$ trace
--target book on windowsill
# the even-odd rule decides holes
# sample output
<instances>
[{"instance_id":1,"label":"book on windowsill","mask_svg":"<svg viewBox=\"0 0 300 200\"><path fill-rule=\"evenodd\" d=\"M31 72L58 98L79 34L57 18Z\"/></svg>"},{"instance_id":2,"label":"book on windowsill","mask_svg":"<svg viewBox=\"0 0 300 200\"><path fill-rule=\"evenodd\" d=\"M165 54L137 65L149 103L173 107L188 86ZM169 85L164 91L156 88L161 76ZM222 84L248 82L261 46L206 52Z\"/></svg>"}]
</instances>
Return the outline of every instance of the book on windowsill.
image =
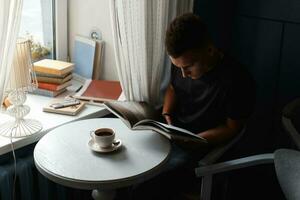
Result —
<instances>
[{"instance_id":1,"label":"book on windowsill","mask_svg":"<svg viewBox=\"0 0 300 200\"><path fill-rule=\"evenodd\" d=\"M65 100L63 99L54 99L45 106L43 107L43 111L46 112L54 113L59 114L75 116L76 115L84 108L85 104L84 102L80 102L80 104L72 106L70 106L62 108L54 109L54 108L50 106L55 103L59 103Z\"/></svg>"},{"instance_id":2,"label":"book on windowsill","mask_svg":"<svg viewBox=\"0 0 300 200\"><path fill-rule=\"evenodd\" d=\"M89 79L87 80L86 80L83 86L73 97L78 99L97 103L98 102L100 103L112 100L117 100L120 96L122 91L121 86L119 81L94 80Z\"/></svg>"},{"instance_id":3,"label":"book on windowsill","mask_svg":"<svg viewBox=\"0 0 300 200\"><path fill-rule=\"evenodd\" d=\"M47 74L51 74L61 76L68 73L72 72L74 68L74 63L67 62L56 60L48 59L44 59L39 61L38 61L33 64L33 69L35 72Z\"/></svg>"},{"instance_id":4,"label":"book on windowsill","mask_svg":"<svg viewBox=\"0 0 300 200\"><path fill-rule=\"evenodd\" d=\"M63 77L65 78L51 77L36 75L36 77L38 82L51 83L58 84L62 84L66 82L71 80L72 78L72 73L68 73L67 76Z\"/></svg>"},{"instance_id":5,"label":"book on windowsill","mask_svg":"<svg viewBox=\"0 0 300 200\"><path fill-rule=\"evenodd\" d=\"M72 62L75 63L74 73L75 73L88 79L92 79L93 77L94 59L95 55L96 43L93 39L77 35L75 37L74 43L73 58Z\"/></svg>"},{"instance_id":6,"label":"book on windowsill","mask_svg":"<svg viewBox=\"0 0 300 200\"><path fill-rule=\"evenodd\" d=\"M54 97L59 96L57 95L61 94L67 90L68 89L64 88L60 90L56 91L52 91L44 89L37 88L32 91L29 91L29 93L33 94L42 95L40 96Z\"/></svg>"},{"instance_id":7,"label":"book on windowsill","mask_svg":"<svg viewBox=\"0 0 300 200\"><path fill-rule=\"evenodd\" d=\"M59 75L52 74L39 72L35 72L36 76L39 77L43 77L58 78L63 79L70 75L72 73L70 72L65 74Z\"/></svg>"},{"instance_id":8,"label":"book on windowsill","mask_svg":"<svg viewBox=\"0 0 300 200\"><path fill-rule=\"evenodd\" d=\"M103 63L104 49L105 44L103 40L95 40L96 42L95 54L94 59L93 70L93 74L92 79L96 80L100 80L101 72Z\"/></svg>"},{"instance_id":9,"label":"book on windowsill","mask_svg":"<svg viewBox=\"0 0 300 200\"><path fill-rule=\"evenodd\" d=\"M185 129L180 128L175 126L166 124L158 121L160 114L153 108L148 104L144 102L124 101L108 101L103 104L107 109L123 121L130 129L135 130L152 130L163 135L171 140L176 140L189 141L199 143L207 144L207 140Z\"/></svg>"},{"instance_id":10,"label":"book on windowsill","mask_svg":"<svg viewBox=\"0 0 300 200\"><path fill-rule=\"evenodd\" d=\"M71 83L72 85L71 80L68 81L62 84L49 83L43 82L38 82L38 87L39 89L43 89L52 91L56 91L61 90L71 85Z\"/></svg>"}]
</instances>

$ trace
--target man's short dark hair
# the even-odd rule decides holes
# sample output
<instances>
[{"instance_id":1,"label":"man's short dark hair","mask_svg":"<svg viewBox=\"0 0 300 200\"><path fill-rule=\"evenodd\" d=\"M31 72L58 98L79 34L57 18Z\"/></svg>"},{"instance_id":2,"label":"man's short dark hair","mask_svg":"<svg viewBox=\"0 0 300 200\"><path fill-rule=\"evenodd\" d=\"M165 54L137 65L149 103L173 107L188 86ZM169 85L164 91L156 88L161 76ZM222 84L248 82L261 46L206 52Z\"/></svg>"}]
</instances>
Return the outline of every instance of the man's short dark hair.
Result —
<instances>
[{"instance_id":1,"label":"man's short dark hair","mask_svg":"<svg viewBox=\"0 0 300 200\"><path fill-rule=\"evenodd\" d=\"M210 40L206 24L202 21L200 17L192 13L187 13L182 15L175 18L170 24L166 32L166 37L165 42L167 53L174 58L176 58L180 56L184 53L189 50L198 50L206 46Z\"/></svg>"}]
</instances>

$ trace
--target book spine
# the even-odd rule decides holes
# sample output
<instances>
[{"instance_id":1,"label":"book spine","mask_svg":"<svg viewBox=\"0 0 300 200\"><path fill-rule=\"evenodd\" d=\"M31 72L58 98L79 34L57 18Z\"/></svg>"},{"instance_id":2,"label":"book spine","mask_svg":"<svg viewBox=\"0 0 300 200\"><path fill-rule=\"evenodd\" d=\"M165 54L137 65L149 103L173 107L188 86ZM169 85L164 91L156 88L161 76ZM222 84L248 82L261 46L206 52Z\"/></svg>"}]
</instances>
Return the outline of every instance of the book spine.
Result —
<instances>
[{"instance_id":1,"label":"book spine","mask_svg":"<svg viewBox=\"0 0 300 200\"><path fill-rule=\"evenodd\" d=\"M36 72L35 70L36 76L42 77L57 78L61 78L62 79L66 77L70 74L72 73L68 73L63 75L47 74L49 73Z\"/></svg>"},{"instance_id":2,"label":"book spine","mask_svg":"<svg viewBox=\"0 0 300 200\"><path fill-rule=\"evenodd\" d=\"M70 75L64 78L58 78L50 77L38 76L37 74L37 78L38 82L50 83L57 84L62 84L70 80L71 80L72 76L73 75Z\"/></svg>"},{"instance_id":3,"label":"book spine","mask_svg":"<svg viewBox=\"0 0 300 200\"><path fill-rule=\"evenodd\" d=\"M62 76L66 74L71 72L73 69L73 67L68 68L63 70L54 69L49 67L43 67L34 65L33 68L35 72L46 74L50 74L60 76Z\"/></svg>"},{"instance_id":4,"label":"book spine","mask_svg":"<svg viewBox=\"0 0 300 200\"><path fill-rule=\"evenodd\" d=\"M40 95L42 96L53 97L57 96L58 94L52 91L40 89L36 88L38 89L33 90L35 91L30 91L30 93Z\"/></svg>"},{"instance_id":5,"label":"book spine","mask_svg":"<svg viewBox=\"0 0 300 200\"><path fill-rule=\"evenodd\" d=\"M37 76L37 81L40 82L49 83L60 84L64 83L64 81L63 83L64 79L53 78L45 77L41 77Z\"/></svg>"},{"instance_id":6,"label":"book spine","mask_svg":"<svg viewBox=\"0 0 300 200\"><path fill-rule=\"evenodd\" d=\"M57 91L58 89L58 84L48 83L42 82L38 82L38 88L41 89L49 90L53 91Z\"/></svg>"},{"instance_id":7,"label":"book spine","mask_svg":"<svg viewBox=\"0 0 300 200\"><path fill-rule=\"evenodd\" d=\"M33 66L35 72L45 73L50 74L57 75L61 76L63 73L59 70L48 68L36 66Z\"/></svg>"}]
</instances>

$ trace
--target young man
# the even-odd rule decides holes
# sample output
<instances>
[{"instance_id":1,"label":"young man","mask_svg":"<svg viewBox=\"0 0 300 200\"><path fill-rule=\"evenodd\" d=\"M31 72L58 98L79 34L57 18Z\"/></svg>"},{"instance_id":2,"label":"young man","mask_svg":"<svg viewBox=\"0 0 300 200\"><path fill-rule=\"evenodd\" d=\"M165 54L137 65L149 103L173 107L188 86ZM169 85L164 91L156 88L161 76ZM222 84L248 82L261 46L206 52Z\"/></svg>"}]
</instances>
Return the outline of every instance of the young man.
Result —
<instances>
[{"instance_id":1,"label":"young man","mask_svg":"<svg viewBox=\"0 0 300 200\"><path fill-rule=\"evenodd\" d=\"M168 55L173 63L171 73L171 81L167 89L162 114L167 122L176 126L184 128L207 139L209 144L206 148L192 148L193 144L179 141L175 141L172 146L172 151L164 172L157 177L141 185L136 191L138 197L142 194L148 194L143 196L143 199L185 199L180 195L181 191L188 190L197 183L194 173L194 169L201 158L208 150L214 146L221 144L229 140L241 131L247 119L253 111L255 96L254 81L244 68L236 61L215 47L208 33L207 27L198 16L190 13L178 17L173 20L167 29L165 42ZM197 186L197 191L201 186Z\"/></svg>"},{"instance_id":2,"label":"young man","mask_svg":"<svg viewBox=\"0 0 300 200\"><path fill-rule=\"evenodd\" d=\"M217 145L227 141L239 133L245 124L246 120L251 114L254 108L255 94L254 81L248 73L238 62L215 47L210 37L206 26L198 16L190 13L178 17L171 23L167 30L165 40L167 52L172 62L172 67L171 82L168 87L166 94L162 113L168 123L185 128L207 139L210 145Z\"/></svg>"}]
</instances>

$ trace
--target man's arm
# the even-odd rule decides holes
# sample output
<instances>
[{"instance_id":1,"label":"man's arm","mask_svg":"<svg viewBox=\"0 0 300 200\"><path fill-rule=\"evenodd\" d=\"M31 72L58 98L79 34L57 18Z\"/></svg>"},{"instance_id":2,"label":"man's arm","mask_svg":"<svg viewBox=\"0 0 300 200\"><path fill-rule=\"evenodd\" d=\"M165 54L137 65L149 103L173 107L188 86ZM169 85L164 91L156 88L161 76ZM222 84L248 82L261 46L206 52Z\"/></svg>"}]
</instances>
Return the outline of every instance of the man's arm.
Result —
<instances>
[{"instance_id":1,"label":"man's arm","mask_svg":"<svg viewBox=\"0 0 300 200\"><path fill-rule=\"evenodd\" d=\"M241 131L245 124L246 120L233 120L229 118L226 121L226 123L216 127L217 128L213 128L200 133L198 135L208 140L208 143L211 145L218 145L224 143L224 142L229 140L235 136Z\"/></svg>"},{"instance_id":2,"label":"man's arm","mask_svg":"<svg viewBox=\"0 0 300 200\"><path fill-rule=\"evenodd\" d=\"M172 118L171 118L173 110L175 105L176 97L174 89L172 85L170 84L169 84L167 89L166 92L164 99L164 103L162 113L165 119L168 124L172 124Z\"/></svg>"}]
</instances>

